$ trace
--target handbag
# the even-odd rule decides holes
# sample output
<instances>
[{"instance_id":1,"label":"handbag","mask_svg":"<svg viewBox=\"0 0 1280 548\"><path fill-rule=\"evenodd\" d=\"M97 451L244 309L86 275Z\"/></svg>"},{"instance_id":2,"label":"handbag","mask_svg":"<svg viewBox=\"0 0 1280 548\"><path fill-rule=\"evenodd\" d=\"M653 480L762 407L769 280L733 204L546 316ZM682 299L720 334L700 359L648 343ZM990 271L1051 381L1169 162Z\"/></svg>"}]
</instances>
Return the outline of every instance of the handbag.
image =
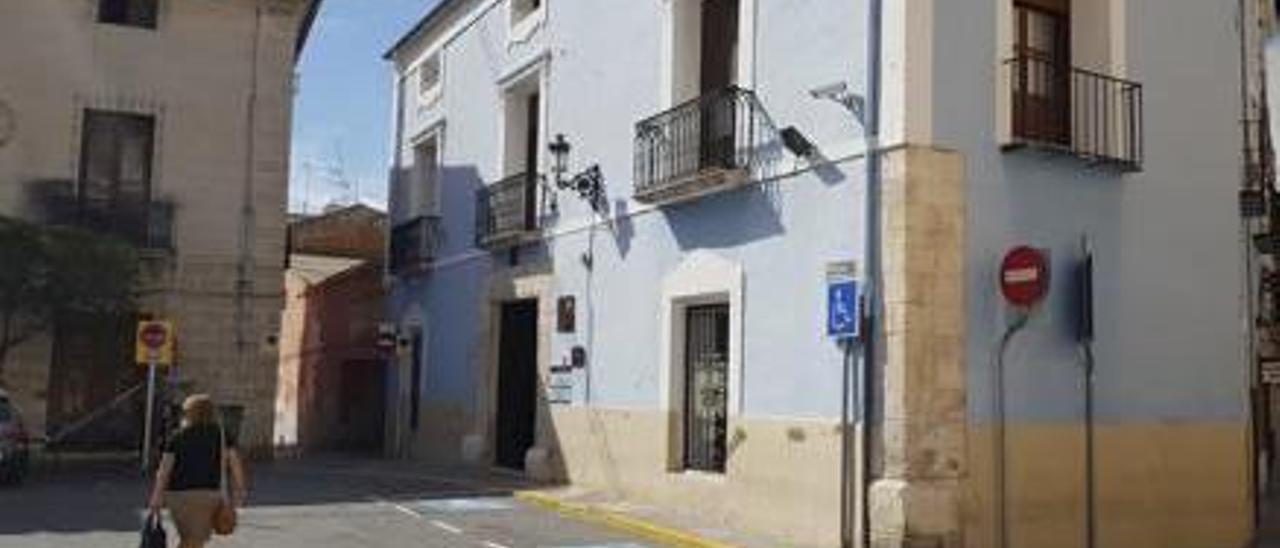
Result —
<instances>
[{"instance_id":1,"label":"handbag","mask_svg":"<svg viewBox=\"0 0 1280 548\"><path fill-rule=\"evenodd\" d=\"M236 509L230 498L227 482L228 452L225 435L225 430L219 425L220 441L219 447L221 459L219 464L220 470L219 502L214 512L213 521L213 533L224 536L230 535L235 531L237 524L237 514Z\"/></svg>"},{"instance_id":2,"label":"handbag","mask_svg":"<svg viewBox=\"0 0 1280 548\"><path fill-rule=\"evenodd\" d=\"M140 548L167 548L167 533L163 525L159 512L150 512L144 522L141 534Z\"/></svg>"}]
</instances>

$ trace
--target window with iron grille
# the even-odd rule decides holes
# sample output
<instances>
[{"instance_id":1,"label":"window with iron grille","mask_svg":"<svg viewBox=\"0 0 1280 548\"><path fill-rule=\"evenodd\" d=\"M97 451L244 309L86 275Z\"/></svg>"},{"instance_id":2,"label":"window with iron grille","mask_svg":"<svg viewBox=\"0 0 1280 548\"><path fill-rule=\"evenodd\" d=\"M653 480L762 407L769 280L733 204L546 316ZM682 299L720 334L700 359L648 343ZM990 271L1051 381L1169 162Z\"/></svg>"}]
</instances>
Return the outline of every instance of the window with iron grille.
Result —
<instances>
[{"instance_id":1,"label":"window with iron grille","mask_svg":"<svg viewBox=\"0 0 1280 548\"><path fill-rule=\"evenodd\" d=\"M151 29L157 28L158 12L158 0L98 0L98 22L102 23Z\"/></svg>"},{"instance_id":2,"label":"window with iron grille","mask_svg":"<svg viewBox=\"0 0 1280 548\"><path fill-rule=\"evenodd\" d=\"M723 473L726 467L727 444L728 376L729 348L729 304L692 306L686 309L685 339L684 428L684 468L688 470Z\"/></svg>"}]
</instances>

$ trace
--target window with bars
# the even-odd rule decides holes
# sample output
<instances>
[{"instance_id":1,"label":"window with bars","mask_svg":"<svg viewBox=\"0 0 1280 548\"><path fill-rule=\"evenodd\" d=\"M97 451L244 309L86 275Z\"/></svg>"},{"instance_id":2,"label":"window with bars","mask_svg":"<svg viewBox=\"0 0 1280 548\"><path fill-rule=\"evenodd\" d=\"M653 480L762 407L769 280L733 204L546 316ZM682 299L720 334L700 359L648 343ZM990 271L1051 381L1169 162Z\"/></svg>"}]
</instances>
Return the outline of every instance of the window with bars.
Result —
<instances>
[{"instance_id":1,"label":"window with bars","mask_svg":"<svg viewBox=\"0 0 1280 548\"><path fill-rule=\"evenodd\" d=\"M724 303L687 307L685 314L684 450L683 464L686 470L722 473L726 470L728 389L729 335L729 304Z\"/></svg>"}]
</instances>

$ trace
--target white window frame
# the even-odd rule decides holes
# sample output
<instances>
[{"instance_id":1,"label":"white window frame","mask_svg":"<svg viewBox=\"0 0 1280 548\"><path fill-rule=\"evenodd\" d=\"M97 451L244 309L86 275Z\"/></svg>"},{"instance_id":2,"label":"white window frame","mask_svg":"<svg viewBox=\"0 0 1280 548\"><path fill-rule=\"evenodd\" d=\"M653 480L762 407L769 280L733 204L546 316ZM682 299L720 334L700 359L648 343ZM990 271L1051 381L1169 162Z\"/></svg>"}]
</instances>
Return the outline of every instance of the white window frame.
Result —
<instances>
[{"instance_id":1,"label":"white window frame","mask_svg":"<svg viewBox=\"0 0 1280 548\"><path fill-rule=\"evenodd\" d=\"M527 7L535 0L508 0L508 15L510 31L509 40L510 45L528 42L545 23L548 0L541 0L537 8Z\"/></svg>"},{"instance_id":2,"label":"white window frame","mask_svg":"<svg viewBox=\"0 0 1280 548\"><path fill-rule=\"evenodd\" d=\"M512 116L521 116L525 113L523 101L513 102L512 95L526 96L528 90L536 90L539 95L539 131L535 137L538 141L536 148L538 156L533 162L539 173L545 172L547 134L548 128L547 55L538 55L530 62L499 80L501 110L502 114L499 119L499 152L497 172L501 178L515 175L523 171L523 166L516 163L516 157L522 155L525 147L513 146L510 141L512 122Z\"/></svg>"},{"instance_id":3,"label":"white window frame","mask_svg":"<svg viewBox=\"0 0 1280 548\"><path fill-rule=\"evenodd\" d=\"M685 473L683 458L683 414L685 371L685 312L690 306L724 303L729 305L729 354L727 386L727 415L730 432L743 413L743 322L745 273L741 265L708 251L696 251L683 260L678 267L664 277L661 296L660 326L661 336L660 346L662 365L659 369L659 407L671 417L667 467L670 472ZM733 457L727 454L725 476L729 476L732 468L727 462Z\"/></svg>"},{"instance_id":4,"label":"white window frame","mask_svg":"<svg viewBox=\"0 0 1280 548\"><path fill-rule=\"evenodd\" d=\"M410 202L406 211L409 219L425 216L435 216L441 213L441 194L443 185L444 133L443 123L434 125L416 136L410 143L410 152L413 159L413 168L409 178L411 186L407 194ZM434 162L432 167L433 177L427 178L420 162L419 150L429 143L433 143L435 148Z\"/></svg>"},{"instance_id":5,"label":"white window frame","mask_svg":"<svg viewBox=\"0 0 1280 548\"><path fill-rule=\"evenodd\" d=\"M700 43L701 23L701 0L664 0L662 19L662 43L661 54L662 64L659 95L662 108L671 108L697 96L699 86L696 80L700 70L696 59L691 60L688 55L698 53L698 48L690 48L690 44ZM754 89L756 82L757 17L759 0L739 0L739 16L737 70L735 80L738 86L748 89ZM689 20L696 13L697 21Z\"/></svg>"},{"instance_id":6,"label":"white window frame","mask_svg":"<svg viewBox=\"0 0 1280 548\"><path fill-rule=\"evenodd\" d=\"M438 51L424 56L414 69L414 82L417 89L419 106L423 108L431 108L437 105L443 97L444 65L442 53ZM435 74L434 82L427 86L426 76L433 65Z\"/></svg>"}]
</instances>

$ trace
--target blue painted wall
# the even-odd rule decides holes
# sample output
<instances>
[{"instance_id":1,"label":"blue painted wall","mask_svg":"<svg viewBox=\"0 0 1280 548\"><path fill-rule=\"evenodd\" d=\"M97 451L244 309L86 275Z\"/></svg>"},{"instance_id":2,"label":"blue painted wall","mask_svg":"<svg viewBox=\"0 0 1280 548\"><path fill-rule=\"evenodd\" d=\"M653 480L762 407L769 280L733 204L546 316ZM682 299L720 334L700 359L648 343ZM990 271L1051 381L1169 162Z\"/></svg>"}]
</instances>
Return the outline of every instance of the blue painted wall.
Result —
<instances>
[{"instance_id":1,"label":"blue painted wall","mask_svg":"<svg viewBox=\"0 0 1280 548\"><path fill-rule=\"evenodd\" d=\"M478 391L474 352L481 348L479 314L485 303L485 276L505 265L505 252L493 255L474 249L474 190L500 176L500 79L536 56L549 53L546 134L563 133L572 141L571 170L599 162L605 177L612 221L589 228L593 216L574 195L561 192L546 247L554 277L554 294L576 296L579 310L577 333L554 336L551 355L556 362L575 345L587 346L591 367L592 406L656 408L659 401L661 279L694 250L709 250L745 269L743 403L747 416L838 417L841 351L824 336L826 263L860 257L861 164L855 159L821 170L784 175L804 165L785 155L770 166L777 180L659 210L632 201L634 123L661 111L662 9L660 3L563 0L550 4L545 27L531 44L508 45L506 3L498 3L444 47L444 99L437 109L424 109L411 100L404 103L405 140L443 120L445 177L441 196L445 243L438 266L419 280L397 282L391 299L393 315L420 306L430 327L424 394L430 400L457 403L471 402ZM827 153L855 150L858 128L849 114L834 104L812 99L807 90L842 79L859 85L861 3L806 0L784 3L759 1L754 88L777 126L796 125ZM580 258L587 250L594 254L594 269L588 272ZM412 161L411 148L404 146L400 159L405 170Z\"/></svg>"}]
</instances>

